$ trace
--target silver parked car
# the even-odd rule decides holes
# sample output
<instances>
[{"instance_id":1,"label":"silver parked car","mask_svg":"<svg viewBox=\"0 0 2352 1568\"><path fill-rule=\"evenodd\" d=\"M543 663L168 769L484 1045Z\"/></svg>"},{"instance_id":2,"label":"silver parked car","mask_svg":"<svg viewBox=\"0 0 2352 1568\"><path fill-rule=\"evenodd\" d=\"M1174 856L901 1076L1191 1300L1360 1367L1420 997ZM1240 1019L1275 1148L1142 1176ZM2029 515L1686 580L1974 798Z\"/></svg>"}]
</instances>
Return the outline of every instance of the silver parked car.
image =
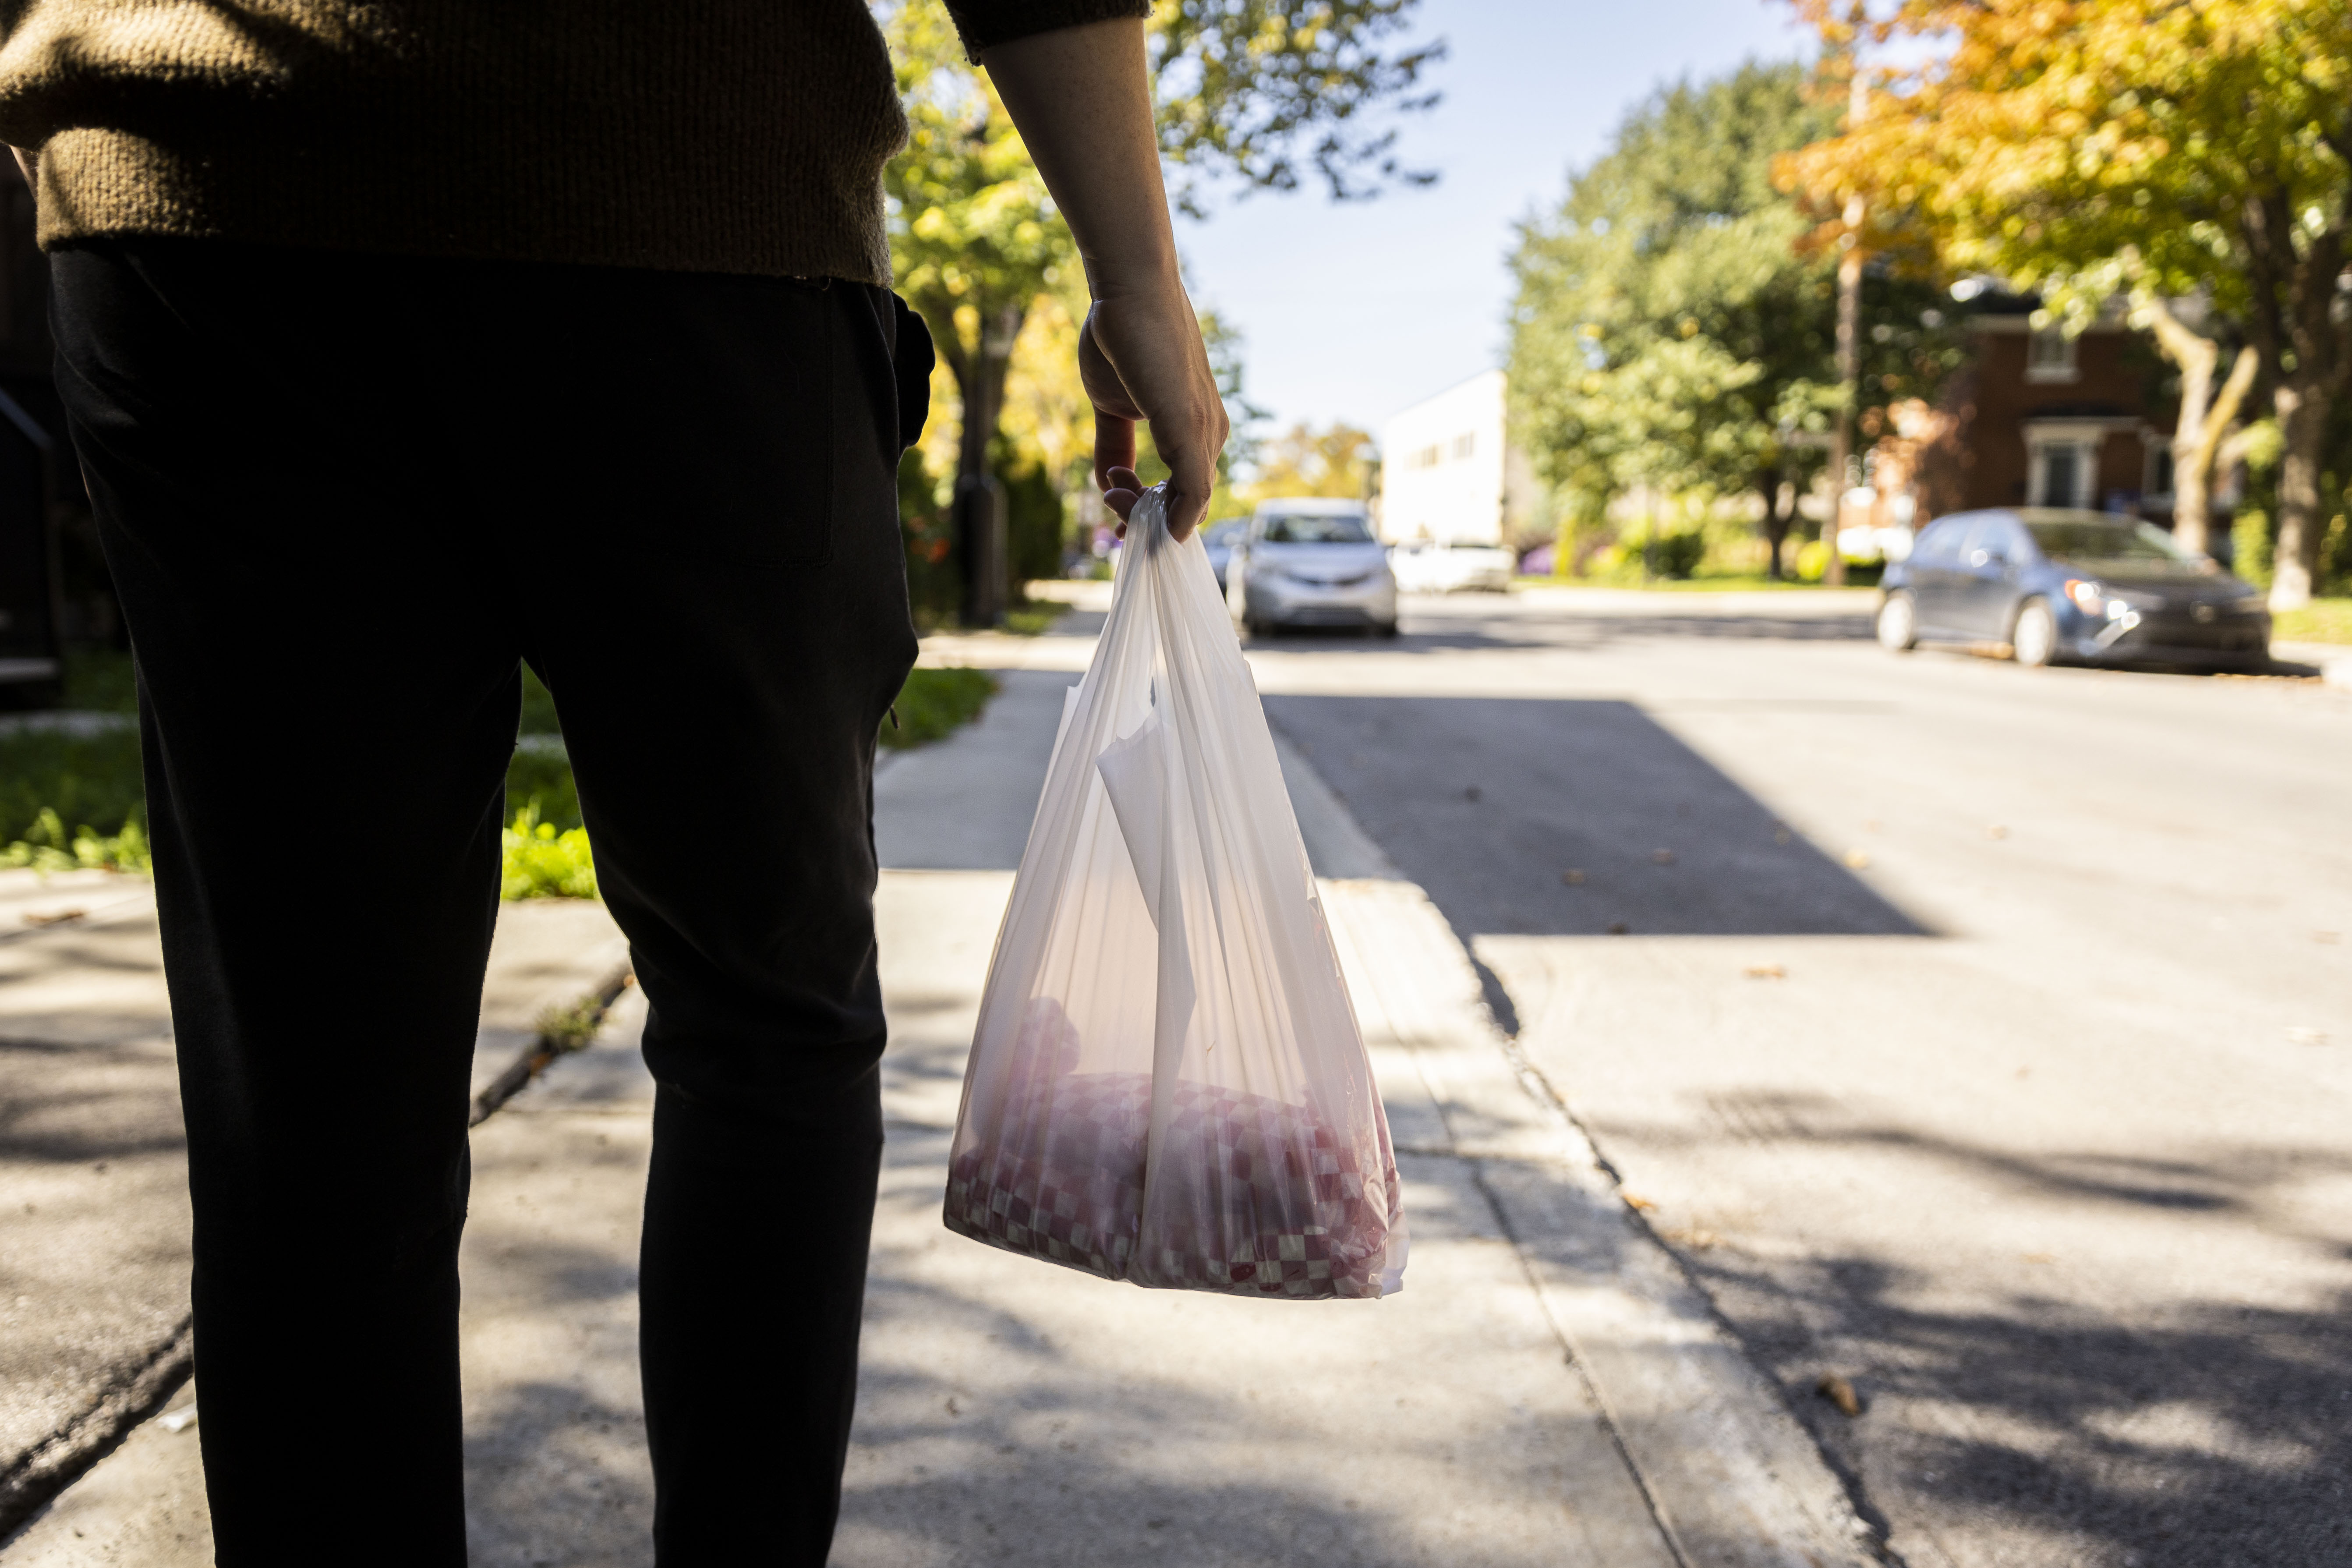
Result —
<instances>
[{"instance_id":1,"label":"silver parked car","mask_svg":"<svg viewBox=\"0 0 2352 1568\"><path fill-rule=\"evenodd\" d=\"M1227 569L1234 546L1249 530L1251 519L1242 518L1228 520L1213 524L1202 531L1202 542L1220 590L1225 589Z\"/></svg>"},{"instance_id":2,"label":"silver parked car","mask_svg":"<svg viewBox=\"0 0 2352 1568\"><path fill-rule=\"evenodd\" d=\"M1360 502L1314 499L1286 499L1261 503L1244 536L1234 544L1225 573L1228 604L1245 631L1257 635L1282 626L1353 627L1388 637L1397 631L1396 583L1382 547Z\"/></svg>"}]
</instances>

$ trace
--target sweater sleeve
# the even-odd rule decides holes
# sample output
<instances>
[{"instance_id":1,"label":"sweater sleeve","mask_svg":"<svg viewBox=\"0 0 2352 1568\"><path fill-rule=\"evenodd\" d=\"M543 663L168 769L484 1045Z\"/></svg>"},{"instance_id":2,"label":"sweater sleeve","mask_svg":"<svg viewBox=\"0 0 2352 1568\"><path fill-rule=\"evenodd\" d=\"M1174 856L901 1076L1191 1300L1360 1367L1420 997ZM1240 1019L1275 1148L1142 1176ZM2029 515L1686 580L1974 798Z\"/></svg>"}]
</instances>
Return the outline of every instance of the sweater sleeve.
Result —
<instances>
[{"instance_id":1,"label":"sweater sleeve","mask_svg":"<svg viewBox=\"0 0 2352 1568\"><path fill-rule=\"evenodd\" d=\"M1151 0L948 0L948 6L969 54L976 61L981 52L989 47L1045 32L1118 17L1148 17Z\"/></svg>"}]
</instances>

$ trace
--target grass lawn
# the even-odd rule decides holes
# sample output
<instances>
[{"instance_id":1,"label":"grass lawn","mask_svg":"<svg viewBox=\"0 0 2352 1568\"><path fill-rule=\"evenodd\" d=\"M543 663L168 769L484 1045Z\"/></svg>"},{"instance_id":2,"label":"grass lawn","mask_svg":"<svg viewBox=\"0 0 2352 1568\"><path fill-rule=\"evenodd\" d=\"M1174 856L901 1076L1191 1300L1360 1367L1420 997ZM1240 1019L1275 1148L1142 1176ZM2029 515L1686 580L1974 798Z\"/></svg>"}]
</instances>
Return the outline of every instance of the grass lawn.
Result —
<instances>
[{"instance_id":1,"label":"grass lawn","mask_svg":"<svg viewBox=\"0 0 2352 1568\"><path fill-rule=\"evenodd\" d=\"M2352 645L2352 597L2316 598L2304 609L2281 613L2274 616L2273 636L2281 640Z\"/></svg>"},{"instance_id":2,"label":"grass lawn","mask_svg":"<svg viewBox=\"0 0 2352 1568\"><path fill-rule=\"evenodd\" d=\"M84 733L37 728L0 728L0 864L56 870L88 866L142 873L151 868L143 826L143 791L137 730L127 724ZM519 746L509 765L505 795L515 819L505 834L504 889L506 897L594 896L593 868L571 765L558 744ZM906 749L942 738L978 715L997 689L994 678L978 670L919 668L911 673L897 701L897 725L886 721L877 738L886 748ZM136 711L128 655L79 652L68 658L64 705L70 710L128 715ZM526 667L519 733L524 737L561 735L553 699Z\"/></svg>"},{"instance_id":3,"label":"grass lawn","mask_svg":"<svg viewBox=\"0 0 2352 1568\"><path fill-rule=\"evenodd\" d=\"M1045 632L1067 611L1067 605L1048 602L1042 602L1016 606L1007 611L1003 630L1014 635L1037 637Z\"/></svg>"},{"instance_id":4,"label":"grass lawn","mask_svg":"<svg viewBox=\"0 0 2352 1568\"><path fill-rule=\"evenodd\" d=\"M878 733L881 745L893 750L908 749L939 740L978 716L997 689L997 681L986 672L973 669L919 668L911 671L894 706L896 723L887 720Z\"/></svg>"}]
</instances>

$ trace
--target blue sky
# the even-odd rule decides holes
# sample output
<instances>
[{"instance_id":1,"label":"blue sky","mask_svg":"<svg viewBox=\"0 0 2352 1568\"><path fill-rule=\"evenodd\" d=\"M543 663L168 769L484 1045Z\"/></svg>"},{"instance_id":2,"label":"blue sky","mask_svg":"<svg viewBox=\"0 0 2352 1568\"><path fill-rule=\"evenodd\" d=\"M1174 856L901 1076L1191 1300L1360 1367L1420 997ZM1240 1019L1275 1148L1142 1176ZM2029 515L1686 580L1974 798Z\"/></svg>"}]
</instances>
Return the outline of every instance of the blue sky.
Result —
<instances>
[{"instance_id":1,"label":"blue sky","mask_svg":"<svg viewBox=\"0 0 2352 1568\"><path fill-rule=\"evenodd\" d=\"M1429 79L1445 96L1435 110L1404 119L1400 148L1411 164L1441 171L1437 185L1338 207L1316 191L1220 202L1207 223L1178 219L1178 239L1197 299L1244 333L1245 393L1276 416L1268 429L1341 419L1373 431L1394 411L1502 362L1513 222L1559 200L1569 169L1594 158L1626 108L1665 82L1727 70L1747 58L1786 58L1811 52L1790 8L1771 0L1643 0L1639 4L1572 3L1569 0L1423 0L1416 33L1445 38L1450 53Z\"/></svg>"}]
</instances>

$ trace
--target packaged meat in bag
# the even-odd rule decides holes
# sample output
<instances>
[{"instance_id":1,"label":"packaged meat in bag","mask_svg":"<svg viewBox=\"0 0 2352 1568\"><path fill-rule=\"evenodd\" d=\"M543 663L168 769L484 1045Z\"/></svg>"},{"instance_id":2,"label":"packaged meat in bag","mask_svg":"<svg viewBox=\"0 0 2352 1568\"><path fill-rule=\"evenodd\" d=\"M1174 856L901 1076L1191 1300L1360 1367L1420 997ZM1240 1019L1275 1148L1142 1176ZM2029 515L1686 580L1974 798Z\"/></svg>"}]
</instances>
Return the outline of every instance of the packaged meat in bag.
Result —
<instances>
[{"instance_id":1,"label":"packaged meat in bag","mask_svg":"<svg viewBox=\"0 0 2352 1568\"><path fill-rule=\"evenodd\" d=\"M1141 1286L1294 1299L1376 1298L1400 1289L1408 1242L1390 1134L1260 702L1201 541L1169 536L1163 491L1153 489L1136 506L1093 664L1071 693L984 992L951 1153L944 1223L974 1240Z\"/></svg>"}]
</instances>

